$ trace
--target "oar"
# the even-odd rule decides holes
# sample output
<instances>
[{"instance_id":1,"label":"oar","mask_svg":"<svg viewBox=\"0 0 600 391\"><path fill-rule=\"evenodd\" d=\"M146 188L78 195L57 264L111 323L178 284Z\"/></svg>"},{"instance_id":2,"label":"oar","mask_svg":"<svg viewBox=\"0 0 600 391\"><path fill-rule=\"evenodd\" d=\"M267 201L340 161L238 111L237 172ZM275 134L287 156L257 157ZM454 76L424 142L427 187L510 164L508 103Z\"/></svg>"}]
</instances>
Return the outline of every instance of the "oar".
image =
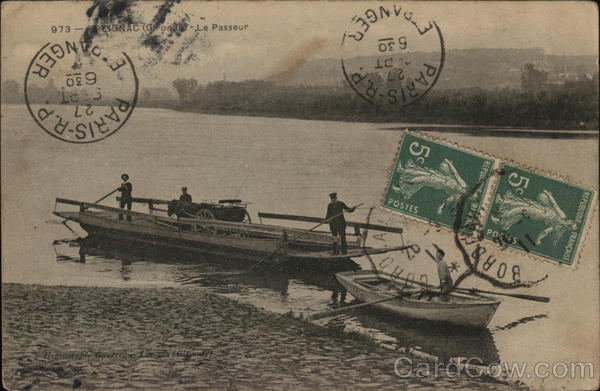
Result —
<instances>
[{"instance_id":1,"label":"oar","mask_svg":"<svg viewBox=\"0 0 600 391\"><path fill-rule=\"evenodd\" d=\"M315 320L331 316L345 311L363 307L396 299L401 299L405 296L409 294L413 294L421 292L427 290L425 289L418 291L412 291L404 293L400 295L394 296L389 297L368 302L353 305L345 306L340 308L319 312L313 314L308 317L309 320Z\"/></svg>"},{"instance_id":2,"label":"oar","mask_svg":"<svg viewBox=\"0 0 600 391\"><path fill-rule=\"evenodd\" d=\"M302 233L291 239L287 241L272 252L266 256L262 258L257 262L251 266L248 270L251 270L266 260L285 247L290 243L307 234L313 231L322 225L326 223L343 214L343 211L331 217L316 225L309 230ZM361 203L351 208L351 209L355 209L364 204Z\"/></svg>"},{"instance_id":3,"label":"oar","mask_svg":"<svg viewBox=\"0 0 600 391\"><path fill-rule=\"evenodd\" d=\"M474 294L475 293L482 293L487 294L507 296L522 299L540 302L544 302L546 303L550 301L550 298L546 297L530 295L521 294L517 294L498 292L489 291L476 289L477 288L453 288L453 290L461 291L462 292Z\"/></svg>"},{"instance_id":4,"label":"oar","mask_svg":"<svg viewBox=\"0 0 600 391\"><path fill-rule=\"evenodd\" d=\"M500 292L496 292L476 289L474 288L458 288L454 287L453 290L474 294L475 293L483 293L488 294L505 296L534 301L541 302L549 302L551 298L540 296L520 294L516 294ZM435 259L433 255L426 249L426 253L433 259ZM418 284L420 282L413 281Z\"/></svg>"}]
</instances>

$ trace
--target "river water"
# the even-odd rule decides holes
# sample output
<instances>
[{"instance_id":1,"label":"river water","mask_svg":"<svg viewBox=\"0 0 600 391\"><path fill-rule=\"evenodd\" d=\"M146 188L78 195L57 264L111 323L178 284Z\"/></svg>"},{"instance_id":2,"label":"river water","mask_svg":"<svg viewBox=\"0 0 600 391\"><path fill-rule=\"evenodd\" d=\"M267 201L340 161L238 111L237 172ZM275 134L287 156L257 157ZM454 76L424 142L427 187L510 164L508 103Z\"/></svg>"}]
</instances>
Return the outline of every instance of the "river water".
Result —
<instances>
[{"instance_id":1,"label":"river water","mask_svg":"<svg viewBox=\"0 0 600 391\"><path fill-rule=\"evenodd\" d=\"M379 204L400 137L399 132L389 128L413 128L492 155L563 175L566 180L598 188L597 137L570 139L524 137L476 136L459 128L452 130L423 125L351 123L270 118L205 115L157 109L137 108L127 124L114 135L96 144L74 145L52 139L33 123L24 105L2 105L2 281L32 284L100 286L178 286L192 284L274 312L307 314L337 306L341 301L353 302L351 295L342 296L332 273L285 271L262 271L236 276L248 265L185 255L118 247L104 243L90 243L82 248L71 240L86 234L75 224L70 224L73 234L52 215L55 197L94 201L119 185L121 172L128 172L134 187L134 196L168 199L177 198L181 186L186 185L196 201L239 197L250 203L249 210L254 221L258 221L257 212L268 212L323 216L330 192L335 190L346 204L364 203L364 207L346 218L365 222L370 207ZM387 316L374 310L357 311L330 321L347 329L367 333L390 348L411 346L440 357L478 357L484 362L528 363L529 374L536 363L591 362L595 365L595 380L555 376L520 379L536 387L593 388L598 376L598 247L598 221L595 215L579 267L574 271L507 252L497 256L509 266L519 265L522 279L548 278L537 287L517 292L551 297L548 304L505 298L487 330L467 333ZM400 218L376 207L369 218L405 228L403 238L388 234L384 240L395 246L403 240L425 247L434 242L448 249L453 247L450 232ZM393 256L394 265L436 281L434 264L422 253L410 258L402 253ZM490 285L473 277L462 286L490 289ZM368 259L355 260L363 269L372 267ZM367 245L376 245L383 239L371 236ZM449 257L458 260L458 252L449 250ZM86 263L78 262L83 253ZM113 197L105 203L115 205ZM377 264L384 256L372 260Z\"/></svg>"}]
</instances>

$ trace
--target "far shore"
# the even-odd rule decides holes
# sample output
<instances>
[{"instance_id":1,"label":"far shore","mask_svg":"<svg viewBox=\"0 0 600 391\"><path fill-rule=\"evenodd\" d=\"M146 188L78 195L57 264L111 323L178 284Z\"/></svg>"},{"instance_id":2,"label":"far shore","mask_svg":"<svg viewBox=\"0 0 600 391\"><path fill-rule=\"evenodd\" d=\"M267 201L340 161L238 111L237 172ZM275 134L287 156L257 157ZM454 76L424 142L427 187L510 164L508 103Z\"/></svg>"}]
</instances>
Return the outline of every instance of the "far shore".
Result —
<instances>
[{"instance_id":1,"label":"far shore","mask_svg":"<svg viewBox=\"0 0 600 391\"><path fill-rule=\"evenodd\" d=\"M600 130L576 128L543 129L531 127L511 127L490 125L439 123L424 122L420 123L408 122L404 125L399 126L397 121L392 122L359 120L349 120L342 115L334 117L329 116L325 117L316 116L312 117L288 115L277 113L267 113L245 112L241 111L231 112L219 110L205 110L199 111L179 107L175 104L162 106L138 104L137 108L167 110L184 113L238 117L270 118L315 121L332 121L354 123L365 123L382 125L379 130L399 131L408 130L420 130L434 132L456 132L482 136L511 137L556 138L577 138L590 139L599 138ZM3 105L24 105L24 103L3 103Z\"/></svg>"},{"instance_id":2,"label":"far shore","mask_svg":"<svg viewBox=\"0 0 600 391\"><path fill-rule=\"evenodd\" d=\"M576 128L542 129L530 127L512 127L489 125L466 124L438 123L429 122L417 123L411 122L406 124L406 126L397 126L398 122L396 121L392 122L359 120L349 120L340 115L339 117L305 117L272 113L239 112L215 111L205 110L201 111L189 110L178 108L165 107L164 109L185 113L242 117L250 117L271 118L301 120L314 121L332 121L354 123L362 123L379 124L382 126L381 130L405 130L407 127L412 130L424 130L438 132L468 132L474 134L485 130L492 131L499 134L499 138L503 136L501 133L517 131L521 133L526 133L547 134L552 138L571 138L571 134L579 134L575 138L598 138L599 130L595 130ZM385 128L386 125L396 125L395 127L389 127ZM139 106L146 108L161 108L159 107L149 107ZM549 135L554 133L555 137Z\"/></svg>"}]
</instances>

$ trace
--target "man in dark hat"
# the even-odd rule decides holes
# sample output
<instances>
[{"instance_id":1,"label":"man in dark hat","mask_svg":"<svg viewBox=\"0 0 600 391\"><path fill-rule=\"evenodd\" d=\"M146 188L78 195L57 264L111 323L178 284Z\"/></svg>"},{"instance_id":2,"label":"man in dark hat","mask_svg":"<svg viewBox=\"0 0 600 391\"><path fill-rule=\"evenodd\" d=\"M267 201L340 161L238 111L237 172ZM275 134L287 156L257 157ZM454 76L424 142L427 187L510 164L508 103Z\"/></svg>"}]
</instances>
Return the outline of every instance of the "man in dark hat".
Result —
<instances>
[{"instance_id":1,"label":"man in dark hat","mask_svg":"<svg viewBox=\"0 0 600 391\"><path fill-rule=\"evenodd\" d=\"M354 212L357 207L349 208L344 202L337 200L337 193L330 193L329 195L331 200L327 208L327 213L325 219L329 221L330 229L334 239L332 255L338 255L338 237L341 244L341 254L347 254L346 231L346 223L343 211Z\"/></svg>"},{"instance_id":2,"label":"man in dark hat","mask_svg":"<svg viewBox=\"0 0 600 391\"><path fill-rule=\"evenodd\" d=\"M192 199L191 195L187 192L187 187L183 186L181 190L182 190L182 194L180 195L178 204L177 205L178 210L189 215L193 213L192 203ZM191 226L183 226L182 228L185 230L191 230Z\"/></svg>"},{"instance_id":3,"label":"man in dark hat","mask_svg":"<svg viewBox=\"0 0 600 391\"><path fill-rule=\"evenodd\" d=\"M121 191L120 202L120 208L124 209L126 205L128 210L132 210L132 184L128 181L130 177L126 174L122 174L120 178L124 181L119 188L120 193ZM131 215L127 214L127 221L132 221ZM119 220L123 220L123 214L119 214Z\"/></svg>"},{"instance_id":4,"label":"man in dark hat","mask_svg":"<svg viewBox=\"0 0 600 391\"><path fill-rule=\"evenodd\" d=\"M184 202L190 203L192 202L192 198L190 194L187 191L187 187L183 186L181 190L182 190L182 193L179 198L179 201Z\"/></svg>"},{"instance_id":5,"label":"man in dark hat","mask_svg":"<svg viewBox=\"0 0 600 391\"><path fill-rule=\"evenodd\" d=\"M433 244L437 251L434 260L437 264L438 275L440 283L440 289L441 293L440 298L441 301L448 301L448 297L453 287L453 281L451 277L449 269L447 265L444 261L445 252L434 243Z\"/></svg>"}]
</instances>

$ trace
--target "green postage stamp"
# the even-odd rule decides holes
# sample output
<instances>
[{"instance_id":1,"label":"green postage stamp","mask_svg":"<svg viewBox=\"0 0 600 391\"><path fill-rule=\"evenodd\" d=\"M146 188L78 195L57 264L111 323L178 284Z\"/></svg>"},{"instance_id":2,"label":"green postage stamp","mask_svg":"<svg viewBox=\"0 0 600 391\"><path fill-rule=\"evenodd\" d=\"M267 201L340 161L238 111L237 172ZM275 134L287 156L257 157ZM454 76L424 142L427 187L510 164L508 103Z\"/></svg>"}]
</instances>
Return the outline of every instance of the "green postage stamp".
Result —
<instances>
[{"instance_id":1,"label":"green postage stamp","mask_svg":"<svg viewBox=\"0 0 600 391\"><path fill-rule=\"evenodd\" d=\"M508 164L502 164L498 181L484 228L483 236L489 240L499 241L503 244L568 265L573 264L584 233L584 229L591 209L594 193L589 190Z\"/></svg>"},{"instance_id":2,"label":"green postage stamp","mask_svg":"<svg viewBox=\"0 0 600 391\"><path fill-rule=\"evenodd\" d=\"M383 203L384 207L403 214L451 228L458 222L461 231L471 234L481 213L481 208L494 165L493 159L423 138L407 132L402 141L389 181ZM462 213L458 221L456 211L460 210L459 201L462 207Z\"/></svg>"},{"instance_id":3,"label":"green postage stamp","mask_svg":"<svg viewBox=\"0 0 600 391\"><path fill-rule=\"evenodd\" d=\"M387 187L382 206L399 213L468 234L476 233L479 240L485 239L526 254L544 258L565 265L573 265L582 246L587 222L591 213L595 196L594 191L492 158L410 133L404 134Z\"/></svg>"}]
</instances>

